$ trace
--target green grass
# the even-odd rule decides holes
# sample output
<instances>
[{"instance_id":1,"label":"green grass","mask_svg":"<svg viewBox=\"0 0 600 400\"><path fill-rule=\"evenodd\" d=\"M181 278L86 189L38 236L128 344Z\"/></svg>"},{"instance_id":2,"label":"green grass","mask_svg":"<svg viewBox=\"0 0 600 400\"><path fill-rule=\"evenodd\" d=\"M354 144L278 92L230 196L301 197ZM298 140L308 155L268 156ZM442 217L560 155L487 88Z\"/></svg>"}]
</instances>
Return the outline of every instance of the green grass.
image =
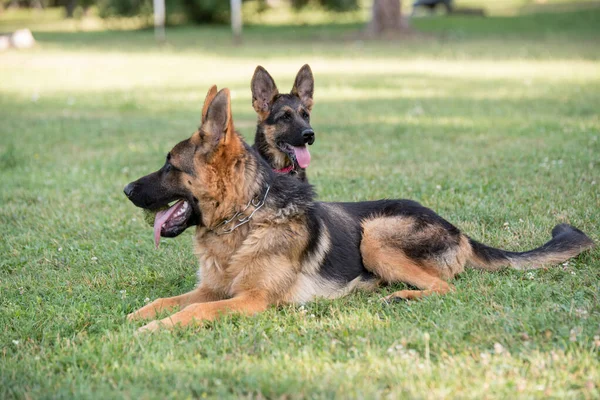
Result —
<instances>
[{"instance_id":1,"label":"green grass","mask_svg":"<svg viewBox=\"0 0 600 400\"><path fill-rule=\"evenodd\" d=\"M286 27L248 26L243 47L231 47L228 29L183 27L169 30L167 46L155 47L151 31L59 32L33 28L39 46L29 51L8 51L0 57L0 398L193 398L197 397L298 398L399 398L600 398L600 250L594 250L564 265L528 273L507 270L493 274L469 270L454 281L456 293L404 304L382 305L380 296L402 288L401 284L372 293L356 293L342 299L273 309L253 318L230 316L204 326L138 337L132 335L138 325L124 321L126 314L144 304L145 299L175 295L194 288L197 263L192 253L192 231L153 249L151 230L121 192L126 183L159 167L171 146L190 135L198 123L203 99L210 84L231 87L236 127L251 140L256 119L251 107L249 81L255 65L261 63L273 74L281 90L289 90L299 66L310 62L317 81L312 123L318 135L309 174L321 200L359 200L392 197L413 198L434 209L479 241L510 249L526 249L546 241L554 224L569 221L600 241L600 50L599 9L576 12L491 18L423 18L413 23L423 34L403 41L374 42L357 39L355 24Z\"/></svg>"}]
</instances>

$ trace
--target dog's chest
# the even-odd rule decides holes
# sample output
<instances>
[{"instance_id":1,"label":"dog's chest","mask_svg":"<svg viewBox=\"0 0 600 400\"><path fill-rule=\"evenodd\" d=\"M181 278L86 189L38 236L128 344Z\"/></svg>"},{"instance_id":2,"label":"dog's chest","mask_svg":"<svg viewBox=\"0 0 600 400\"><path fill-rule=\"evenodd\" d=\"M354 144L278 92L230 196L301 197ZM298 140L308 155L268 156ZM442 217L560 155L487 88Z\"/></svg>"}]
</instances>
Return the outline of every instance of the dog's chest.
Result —
<instances>
[{"instance_id":1,"label":"dog's chest","mask_svg":"<svg viewBox=\"0 0 600 400\"><path fill-rule=\"evenodd\" d=\"M237 245L234 241L230 243L221 239L217 243L210 240L200 241L196 241L196 254L199 260L198 281L227 296L232 296L232 285L238 275L242 273L243 265L236 265L231 262L236 249Z\"/></svg>"},{"instance_id":2,"label":"dog's chest","mask_svg":"<svg viewBox=\"0 0 600 400\"><path fill-rule=\"evenodd\" d=\"M230 297L234 295L233 290L233 284L240 272L233 268L227 268L227 265L223 265L213 258L209 257L202 257L200 261L200 265L198 273L198 281L210 287L214 290L225 295L225 296Z\"/></svg>"}]
</instances>

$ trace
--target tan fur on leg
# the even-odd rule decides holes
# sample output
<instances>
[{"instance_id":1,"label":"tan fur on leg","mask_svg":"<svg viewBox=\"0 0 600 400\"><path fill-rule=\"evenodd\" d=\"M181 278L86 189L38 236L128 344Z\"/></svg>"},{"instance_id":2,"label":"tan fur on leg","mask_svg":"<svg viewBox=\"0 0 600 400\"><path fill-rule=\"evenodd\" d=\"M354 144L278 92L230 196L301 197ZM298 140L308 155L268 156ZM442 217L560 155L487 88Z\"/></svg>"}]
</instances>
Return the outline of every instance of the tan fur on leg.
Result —
<instances>
[{"instance_id":1,"label":"tan fur on leg","mask_svg":"<svg viewBox=\"0 0 600 400\"><path fill-rule=\"evenodd\" d=\"M138 329L138 332L154 331L160 328L171 328L177 325L185 326L195 321L212 320L220 315L233 312L238 312L247 315L251 315L266 310L269 304L266 296L262 294L245 293L231 299L219 301L204 303L191 304L181 311L159 321L154 321Z\"/></svg>"},{"instance_id":2,"label":"tan fur on leg","mask_svg":"<svg viewBox=\"0 0 600 400\"><path fill-rule=\"evenodd\" d=\"M168 298L161 298L157 299L134 312L129 314L126 318L130 321L154 318L162 311L171 311L177 308L185 307L191 304L221 300L223 297L207 287L200 286L195 289L182 295Z\"/></svg>"},{"instance_id":3,"label":"tan fur on leg","mask_svg":"<svg viewBox=\"0 0 600 400\"><path fill-rule=\"evenodd\" d=\"M415 299L436 293L443 295L454 288L441 278L449 279L463 269L464 261L462 242L454 249L450 248L447 252L448 256L417 261L408 256L402 247L409 247L412 243L408 242L409 237L414 241L414 233L411 237L413 222L412 218L398 217L383 217L363 222L363 238L361 244L361 252L365 267L388 283L403 282L424 290L403 290L386 297L386 301L394 298ZM420 240L429 240L436 237L436 231L435 227L428 230L419 231Z\"/></svg>"},{"instance_id":4,"label":"tan fur on leg","mask_svg":"<svg viewBox=\"0 0 600 400\"><path fill-rule=\"evenodd\" d=\"M418 299L433 294L444 294L454 289L454 287L443 280L418 266L412 265L405 265L401 268L403 277L402 281L416 287L424 290L402 290L385 297L384 300L389 301L398 298L409 300L410 299Z\"/></svg>"}]
</instances>

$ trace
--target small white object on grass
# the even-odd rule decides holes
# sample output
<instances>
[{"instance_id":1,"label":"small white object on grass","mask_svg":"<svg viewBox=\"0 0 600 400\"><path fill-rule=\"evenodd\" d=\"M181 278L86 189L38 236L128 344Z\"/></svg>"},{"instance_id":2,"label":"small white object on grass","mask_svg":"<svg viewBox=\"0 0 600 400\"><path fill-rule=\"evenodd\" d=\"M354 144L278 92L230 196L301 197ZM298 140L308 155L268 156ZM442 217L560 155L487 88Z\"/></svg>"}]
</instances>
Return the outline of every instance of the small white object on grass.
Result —
<instances>
[{"instance_id":1,"label":"small white object on grass","mask_svg":"<svg viewBox=\"0 0 600 400\"><path fill-rule=\"evenodd\" d=\"M32 48L35 44L35 40L30 30L28 29L21 29L14 32L10 37L10 42L12 47L18 49Z\"/></svg>"},{"instance_id":2,"label":"small white object on grass","mask_svg":"<svg viewBox=\"0 0 600 400\"><path fill-rule=\"evenodd\" d=\"M7 35L2 35L4 36L0 36L0 51L4 51L9 49L11 45L10 41L10 37Z\"/></svg>"}]
</instances>

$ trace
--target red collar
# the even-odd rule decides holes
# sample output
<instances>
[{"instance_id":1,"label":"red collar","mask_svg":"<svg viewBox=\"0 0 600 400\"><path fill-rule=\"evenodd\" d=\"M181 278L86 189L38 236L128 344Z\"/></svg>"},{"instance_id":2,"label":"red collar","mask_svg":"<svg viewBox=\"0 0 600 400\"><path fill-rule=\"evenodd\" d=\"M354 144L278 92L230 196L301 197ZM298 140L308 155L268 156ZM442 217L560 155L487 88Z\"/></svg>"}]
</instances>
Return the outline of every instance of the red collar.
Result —
<instances>
[{"instance_id":1,"label":"red collar","mask_svg":"<svg viewBox=\"0 0 600 400\"><path fill-rule=\"evenodd\" d=\"M290 165L290 166L280 169L276 169L273 171L280 173L286 174L292 171L293 169L293 165Z\"/></svg>"}]
</instances>

